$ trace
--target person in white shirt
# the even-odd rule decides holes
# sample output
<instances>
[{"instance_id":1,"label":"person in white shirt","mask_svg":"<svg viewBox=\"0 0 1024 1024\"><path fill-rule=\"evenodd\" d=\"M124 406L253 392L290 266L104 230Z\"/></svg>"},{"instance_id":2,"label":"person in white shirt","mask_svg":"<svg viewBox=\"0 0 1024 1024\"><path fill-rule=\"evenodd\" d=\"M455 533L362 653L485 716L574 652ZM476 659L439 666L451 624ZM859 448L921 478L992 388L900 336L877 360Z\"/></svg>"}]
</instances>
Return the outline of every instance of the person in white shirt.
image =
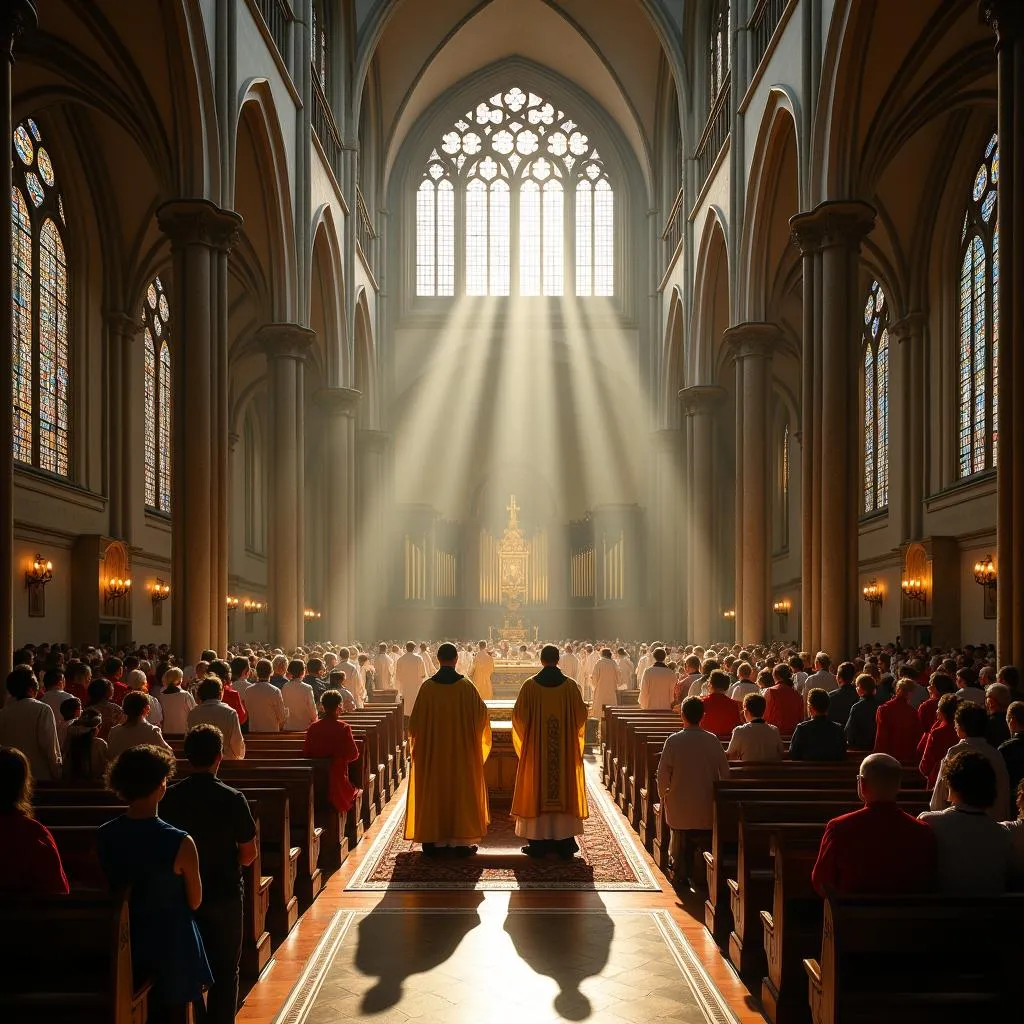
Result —
<instances>
[{"instance_id":1,"label":"person in white shirt","mask_svg":"<svg viewBox=\"0 0 1024 1024\"><path fill-rule=\"evenodd\" d=\"M164 717L163 733L175 737L184 736L188 727L187 722L189 712L197 705L193 695L187 690L181 688L183 673L180 668L172 667L165 671L162 678L164 686L161 694Z\"/></svg>"},{"instance_id":2,"label":"person in white shirt","mask_svg":"<svg viewBox=\"0 0 1024 1024\"><path fill-rule=\"evenodd\" d=\"M150 697L150 708L148 716L149 724L158 727L162 726L164 718L161 702L154 696L148 694L148 680L145 672L140 669L133 669L128 675L125 681L130 692L142 692Z\"/></svg>"},{"instance_id":3,"label":"person in white shirt","mask_svg":"<svg viewBox=\"0 0 1024 1024\"><path fill-rule=\"evenodd\" d=\"M794 689L803 695L810 691L806 684L809 677L809 673L804 670L804 664L799 655L793 655L788 659L788 663L793 673L793 681Z\"/></svg>"},{"instance_id":4,"label":"person in white shirt","mask_svg":"<svg viewBox=\"0 0 1024 1024\"><path fill-rule=\"evenodd\" d=\"M731 760L760 762L781 760L786 752L779 730L773 725L766 723L763 719L767 703L765 697L760 693L752 693L743 698L743 716L746 723L734 729L725 755Z\"/></svg>"},{"instance_id":5,"label":"person in white shirt","mask_svg":"<svg viewBox=\"0 0 1024 1024\"><path fill-rule=\"evenodd\" d=\"M428 677L434 675L437 671L439 666L432 654L427 643L421 642L419 646L419 654L424 663L425 670L427 673Z\"/></svg>"},{"instance_id":6,"label":"person in white shirt","mask_svg":"<svg viewBox=\"0 0 1024 1024\"><path fill-rule=\"evenodd\" d=\"M559 664L559 668L565 676L574 680L582 692L583 690L582 682L580 678L581 668L580 660L575 652L575 646L567 643L565 652L561 656Z\"/></svg>"},{"instance_id":7,"label":"person in white shirt","mask_svg":"<svg viewBox=\"0 0 1024 1024\"><path fill-rule=\"evenodd\" d=\"M64 671L60 668L52 668L43 673L43 682L44 690L39 699L49 705L53 712L55 720L59 728L61 718L59 710L61 704L65 701L72 698L72 694L66 692Z\"/></svg>"},{"instance_id":8,"label":"person in white shirt","mask_svg":"<svg viewBox=\"0 0 1024 1024\"><path fill-rule=\"evenodd\" d=\"M619 674L612 657L612 651L608 648L603 648L600 653L592 672L593 694L589 717L603 722L605 706L610 705L614 706L617 702L616 692L619 687Z\"/></svg>"},{"instance_id":9,"label":"person in white shirt","mask_svg":"<svg viewBox=\"0 0 1024 1024\"><path fill-rule=\"evenodd\" d=\"M421 686L427 676L426 669L423 659L416 652L416 644L410 640L406 645L406 651L397 661L395 665L395 676L400 698L404 705L403 715L410 717Z\"/></svg>"},{"instance_id":10,"label":"person in white shirt","mask_svg":"<svg viewBox=\"0 0 1024 1024\"><path fill-rule=\"evenodd\" d=\"M0 710L0 746L17 747L28 759L33 777L36 781L54 781L60 779L62 762L53 711L49 704L37 699L39 691L38 682L30 666L21 665L14 669L7 677L6 689L13 702Z\"/></svg>"},{"instance_id":11,"label":"person in white shirt","mask_svg":"<svg viewBox=\"0 0 1024 1024\"><path fill-rule=\"evenodd\" d=\"M478 649L474 658L470 676L471 681L476 688L481 698L486 701L493 699L493 689L492 678L494 667L494 659L487 650L485 641L481 640L478 644Z\"/></svg>"},{"instance_id":12,"label":"person in white shirt","mask_svg":"<svg viewBox=\"0 0 1024 1024\"><path fill-rule=\"evenodd\" d=\"M659 647L653 651L654 662L645 672L641 680L638 703L642 709L667 710L671 708L676 681L676 674L665 665L666 651Z\"/></svg>"},{"instance_id":13,"label":"person in white shirt","mask_svg":"<svg viewBox=\"0 0 1024 1024\"><path fill-rule=\"evenodd\" d=\"M683 661L684 674L680 680L681 692L686 696L701 696L700 689L703 685L704 678L701 674L701 661L699 656L695 654L690 654ZM697 692L692 692L696 686Z\"/></svg>"},{"instance_id":14,"label":"person in white shirt","mask_svg":"<svg viewBox=\"0 0 1024 1024\"><path fill-rule=\"evenodd\" d=\"M619 689L629 689L633 683L634 675L634 666L625 648L619 647L616 652L615 662L619 676Z\"/></svg>"},{"instance_id":15,"label":"person in white shirt","mask_svg":"<svg viewBox=\"0 0 1024 1024\"><path fill-rule=\"evenodd\" d=\"M231 659L230 663L231 675L231 684L244 702L244 694L252 684L250 676L250 667L248 657L238 656Z\"/></svg>"},{"instance_id":16,"label":"person in white shirt","mask_svg":"<svg viewBox=\"0 0 1024 1024\"><path fill-rule=\"evenodd\" d=\"M728 692L728 696L742 704L744 697L749 693L759 693L760 689L752 677L753 673L753 666L748 662L744 661L737 666L737 682L732 685Z\"/></svg>"},{"instance_id":17,"label":"person in white shirt","mask_svg":"<svg viewBox=\"0 0 1024 1024\"><path fill-rule=\"evenodd\" d=\"M284 732L305 732L309 725L318 719L314 693L312 687L304 681L305 665L300 659L294 659L289 663L288 670L289 679L281 689L281 695L288 713L287 719L284 725Z\"/></svg>"},{"instance_id":18,"label":"person in white shirt","mask_svg":"<svg viewBox=\"0 0 1024 1024\"><path fill-rule=\"evenodd\" d=\"M147 721L152 709L152 699L148 694L135 690L125 695L122 704L122 709L127 717L125 722L111 729L107 742L107 755L111 761L131 747L148 744L170 750L170 746L164 738L159 727Z\"/></svg>"},{"instance_id":19,"label":"person in white shirt","mask_svg":"<svg viewBox=\"0 0 1024 1024\"><path fill-rule=\"evenodd\" d=\"M388 654L386 643L380 643L377 652L372 661L375 677L375 690L391 690L395 688L394 673L395 669L394 662Z\"/></svg>"},{"instance_id":20,"label":"person in white shirt","mask_svg":"<svg viewBox=\"0 0 1024 1024\"><path fill-rule=\"evenodd\" d=\"M815 672L805 677L802 692L807 692L811 689L818 688L824 689L829 693L838 688L838 678L830 671L831 659L827 653L820 651L815 655Z\"/></svg>"},{"instance_id":21,"label":"person in white shirt","mask_svg":"<svg viewBox=\"0 0 1024 1024\"><path fill-rule=\"evenodd\" d=\"M253 733L270 732L280 732L286 721L289 713L279 689L271 681L272 663L265 659L261 659L256 666L257 681L247 690L243 698L248 716L249 731Z\"/></svg>"},{"instance_id":22,"label":"person in white shirt","mask_svg":"<svg viewBox=\"0 0 1024 1024\"><path fill-rule=\"evenodd\" d=\"M649 648L645 643L639 648L638 659L635 670L636 686L639 689L643 674L653 663L653 657L650 652L656 647L661 645L656 643Z\"/></svg>"},{"instance_id":23,"label":"person in white shirt","mask_svg":"<svg viewBox=\"0 0 1024 1024\"><path fill-rule=\"evenodd\" d=\"M335 670L345 671L348 687L356 700L357 708L364 708L366 699L365 681L359 670L358 666L351 660L349 648L342 648L339 652L339 662Z\"/></svg>"},{"instance_id":24,"label":"person in white shirt","mask_svg":"<svg viewBox=\"0 0 1024 1024\"><path fill-rule=\"evenodd\" d=\"M198 689L199 704L188 714L188 730L200 723L206 723L217 727L223 735L223 758L229 760L239 760L245 757L245 743L242 735L238 716L234 709L221 701L223 685L218 677L210 676L201 682ZM282 699L279 692L268 681L267 685L276 691L278 699Z\"/></svg>"}]
</instances>

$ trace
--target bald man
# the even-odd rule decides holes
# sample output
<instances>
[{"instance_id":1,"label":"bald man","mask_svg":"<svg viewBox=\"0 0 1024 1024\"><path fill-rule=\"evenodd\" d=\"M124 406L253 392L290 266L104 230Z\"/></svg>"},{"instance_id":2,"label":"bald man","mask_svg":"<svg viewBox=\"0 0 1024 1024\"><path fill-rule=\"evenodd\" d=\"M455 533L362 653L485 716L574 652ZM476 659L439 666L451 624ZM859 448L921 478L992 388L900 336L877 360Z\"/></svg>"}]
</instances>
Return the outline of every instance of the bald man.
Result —
<instances>
[{"instance_id":1,"label":"bald man","mask_svg":"<svg viewBox=\"0 0 1024 1024\"><path fill-rule=\"evenodd\" d=\"M894 757L883 753L874 753L862 760L858 777L858 795L864 804L863 808L831 820L826 826L812 874L814 889L824 897L826 889L843 894L872 893L910 893L932 891L935 884L937 849L935 836L929 827L902 810L896 803L902 781L902 765Z\"/></svg>"}]
</instances>

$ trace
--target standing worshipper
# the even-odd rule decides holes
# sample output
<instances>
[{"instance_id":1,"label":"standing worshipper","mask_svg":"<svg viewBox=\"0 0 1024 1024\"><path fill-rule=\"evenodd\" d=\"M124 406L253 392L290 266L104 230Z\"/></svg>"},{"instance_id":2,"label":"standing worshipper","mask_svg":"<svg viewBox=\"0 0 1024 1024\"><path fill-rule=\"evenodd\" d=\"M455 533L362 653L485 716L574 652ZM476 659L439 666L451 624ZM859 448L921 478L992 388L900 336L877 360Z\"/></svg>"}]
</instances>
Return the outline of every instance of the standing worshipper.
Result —
<instances>
[{"instance_id":1,"label":"standing worshipper","mask_svg":"<svg viewBox=\"0 0 1024 1024\"><path fill-rule=\"evenodd\" d=\"M634 674L634 666L625 648L621 646L617 648L615 661L619 677L619 689L623 690L631 688Z\"/></svg>"},{"instance_id":2,"label":"standing worshipper","mask_svg":"<svg viewBox=\"0 0 1024 1024\"><path fill-rule=\"evenodd\" d=\"M554 645L545 645L540 654L542 670L523 684L513 711L513 743L519 759L512 808L516 821L516 835L529 841L522 851L532 857L542 857L552 851L565 860L571 859L579 849L574 837L583 834L583 820L589 817L583 762L587 710L577 685L558 669L559 651Z\"/></svg>"},{"instance_id":3,"label":"standing worshipper","mask_svg":"<svg viewBox=\"0 0 1024 1024\"><path fill-rule=\"evenodd\" d=\"M22 751L28 759L33 778L37 781L55 781L61 778L61 756L53 710L49 704L37 699L39 691L37 678L29 666L21 664L7 676L6 687L12 702L0 712L0 746L14 747Z\"/></svg>"},{"instance_id":4,"label":"standing worshipper","mask_svg":"<svg viewBox=\"0 0 1024 1024\"><path fill-rule=\"evenodd\" d=\"M641 680L638 702L640 709L665 710L670 709L677 680L675 673L665 665L666 653L664 648L658 647L653 652L653 662L644 672Z\"/></svg>"},{"instance_id":5,"label":"standing worshipper","mask_svg":"<svg viewBox=\"0 0 1024 1024\"><path fill-rule=\"evenodd\" d=\"M421 642L419 646L419 653L424 663L426 671L431 675L435 674L439 666L434 659L426 642Z\"/></svg>"},{"instance_id":6,"label":"standing worshipper","mask_svg":"<svg viewBox=\"0 0 1024 1024\"><path fill-rule=\"evenodd\" d=\"M569 643L566 648L566 652L562 656L560 660L560 669L567 677L577 680L577 684L582 688L580 681L581 675L581 663L575 652L575 645Z\"/></svg>"},{"instance_id":7,"label":"standing worshipper","mask_svg":"<svg viewBox=\"0 0 1024 1024\"><path fill-rule=\"evenodd\" d=\"M305 732L310 725L317 720L316 700L312 686L304 681L305 666L301 660L295 659L289 663L288 669L289 681L281 688L281 694L288 712L288 717L283 731L294 732Z\"/></svg>"},{"instance_id":8,"label":"standing worshipper","mask_svg":"<svg viewBox=\"0 0 1024 1024\"><path fill-rule=\"evenodd\" d=\"M493 699L493 688L492 679L494 667L494 659L486 648L486 642L482 640L478 642L478 650L474 658L470 678L484 701Z\"/></svg>"},{"instance_id":9,"label":"standing worshipper","mask_svg":"<svg viewBox=\"0 0 1024 1024\"><path fill-rule=\"evenodd\" d=\"M365 682L359 671L358 665L352 660L350 648L342 648L339 652L339 662L337 669L345 672L347 687L352 693L356 700L357 708L364 708L366 700Z\"/></svg>"},{"instance_id":10,"label":"standing worshipper","mask_svg":"<svg viewBox=\"0 0 1024 1024\"><path fill-rule=\"evenodd\" d=\"M375 677L375 689L380 690L391 690L395 688L395 665L388 653L386 643L379 643L377 653L372 660Z\"/></svg>"},{"instance_id":11,"label":"standing worshipper","mask_svg":"<svg viewBox=\"0 0 1024 1024\"><path fill-rule=\"evenodd\" d=\"M257 681L246 691L243 698L249 717L249 730L254 733L281 731L289 715L280 689L271 681L272 663L265 659L260 659L256 666Z\"/></svg>"},{"instance_id":12,"label":"standing worshipper","mask_svg":"<svg viewBox=\"0 0 1024 1024\"><path fill-rule=\"evenodd\" d=\"M603 722L605 705L615 706L617 702L616 692L619 684L619 675L609 648L604 648L594 666L591 674L592 686L592 700L590 716Z\"/></svg>"},{"instance_id":13,"label":"standing worshipper","mask_svg":"<svg viewBox=\"0 0 1024 1024\"><path fill-rule=\"evenodd\" d=\"M420 688L426 676L425 665L422 658L416 653L416 644L410 640L406 645L406 652L396 661L395 674L400 699L404 705L404 714L407 719L411 717Z\"/></svg>"},{"instance_id":14,"label":"standing worshipper","mask_svg":"<svg viewBox=\"0 0 1024 1024\"><path fill-rule=\"evenodd\" d=\"M915 708L908 701L915 685L912 679L902 678L897 685L895 696L878 707L876 714L876 730L874 751L889 754L904 764L918 764L917 748L923 729Z\"/></svg>"},{"instance_id":15,"label":"standing worshipper","mask_svg":"<svg viewBox=\"0 0 1024 1024\"><path fill-rule=\"evenodd\" d=\"M211 675L200 683L197 694L200 703L189 712L187 723L189 731L202 722L218 727L223 737L223 756L229 760L242 760L245 755L245 743L236 711L221 700L223 688L219 679Z\"/></svg>"},{"instance_id":16,"label":"standing worshipper","mask_svg":"<svg viewBox=\"0 0 1024 1024\"><path fill-rule=\"evenodd\" d=\"M490 821L484 765L491 748L491 732L487 708L473 684L454 669L459 653L453 644L443 643L438 650L440 669L419 687L409 724L411 767L406 815L405 838L422 844L424 857L438 856L444 849L450 849L458 856L471 856L486 833Z\"/></svg>"}]
</instances>

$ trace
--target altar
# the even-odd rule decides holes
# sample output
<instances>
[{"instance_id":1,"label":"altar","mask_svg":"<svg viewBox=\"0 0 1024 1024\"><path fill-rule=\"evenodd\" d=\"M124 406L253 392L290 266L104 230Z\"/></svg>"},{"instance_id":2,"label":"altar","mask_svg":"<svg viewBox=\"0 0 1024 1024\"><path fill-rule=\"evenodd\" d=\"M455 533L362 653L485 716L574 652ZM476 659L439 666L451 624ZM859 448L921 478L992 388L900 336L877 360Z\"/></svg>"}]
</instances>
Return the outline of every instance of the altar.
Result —
<instances>
[{"instance_id":1,"label":"altar","mask_svg":"<svg viewBox=\"0 0 1024 1024\"><path fill-rule=\"evenodd\" d=\"M524 681L537 674L541 669L541 665L509 660L495 659L491 680L493 693L496 700L509 700L514 702Z\"/></svg>"},{"instance_id":2,"label":"altar","mask_svg":"<svg viewBox=\"0 0 1024 1024\"><path fill-rule=\"evenodd\" d=\"M485 775L490 799L498 803L510 802L514 791L518 762L512 739L512 716L515 699L494 699L486 701L492 734L492 746L490 755L485 765ZM517 694L523 680L519 680L515 688Z\"/></svg>"}]
</instances>

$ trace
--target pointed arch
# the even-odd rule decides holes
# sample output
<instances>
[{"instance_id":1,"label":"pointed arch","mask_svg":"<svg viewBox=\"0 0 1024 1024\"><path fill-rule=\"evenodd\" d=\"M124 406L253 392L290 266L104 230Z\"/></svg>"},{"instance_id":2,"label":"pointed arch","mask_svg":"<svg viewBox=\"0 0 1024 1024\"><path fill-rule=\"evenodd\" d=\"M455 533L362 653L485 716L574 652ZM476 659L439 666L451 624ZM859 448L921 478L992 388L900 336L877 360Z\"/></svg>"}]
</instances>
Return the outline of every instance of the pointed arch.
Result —
<instances>
[{"instance_id":1,"label":"pointed arch","mask_svg":"<svg viewBox=\"0 0 1024 1024\"><path fill-rule=\"evenodd\" d=\"M674 286L670 296L662 358L661 386L659 390L659 421L664 428L678 427L681 417L678 393L684 385L685 372L684 331L684 309L679 288Z\"/></svg>"},{"instance_id":2,"label":"pointed arch","mask_svg":"<svg viewBox=\"0 0 1024 1024\"><path fill-rule=\"evenodd\" d=\"M695 261L698 272L694 288L695 297L691 314L690 349L687 355L686 385L713 382L717 377L721 353L721 336L730 323L730 278L726 217L718 207L712 206L707 210Z\"/></svg>"},{"instance_id":3,"label":"pointed arch","mask_svg":"<svg viewBox=\"0 0 1024 1024\"><path fill-rule=\"evenodd\" d=\"M361 393L357 416L359 429L378 430L382 428L376 346L369 306L365 289L360 289L356 299L354 333L354 370L355 386Z\"/></svg>"},{"instance_id":4,"label":"pointed arch","mask_svg":"<svg viewBox=\"0 0 1024 1024\"><path fill-rule=\"evenodd\" d=\"M318 346L323 350L329 384L333 386L345 385L350 379L352 360L346 320L346 299L343 256L338 227L333 210L329 205L323 205L317 210L312 222L311 273L309 324L318 334Z\"/></svg>"}]
</instances>

